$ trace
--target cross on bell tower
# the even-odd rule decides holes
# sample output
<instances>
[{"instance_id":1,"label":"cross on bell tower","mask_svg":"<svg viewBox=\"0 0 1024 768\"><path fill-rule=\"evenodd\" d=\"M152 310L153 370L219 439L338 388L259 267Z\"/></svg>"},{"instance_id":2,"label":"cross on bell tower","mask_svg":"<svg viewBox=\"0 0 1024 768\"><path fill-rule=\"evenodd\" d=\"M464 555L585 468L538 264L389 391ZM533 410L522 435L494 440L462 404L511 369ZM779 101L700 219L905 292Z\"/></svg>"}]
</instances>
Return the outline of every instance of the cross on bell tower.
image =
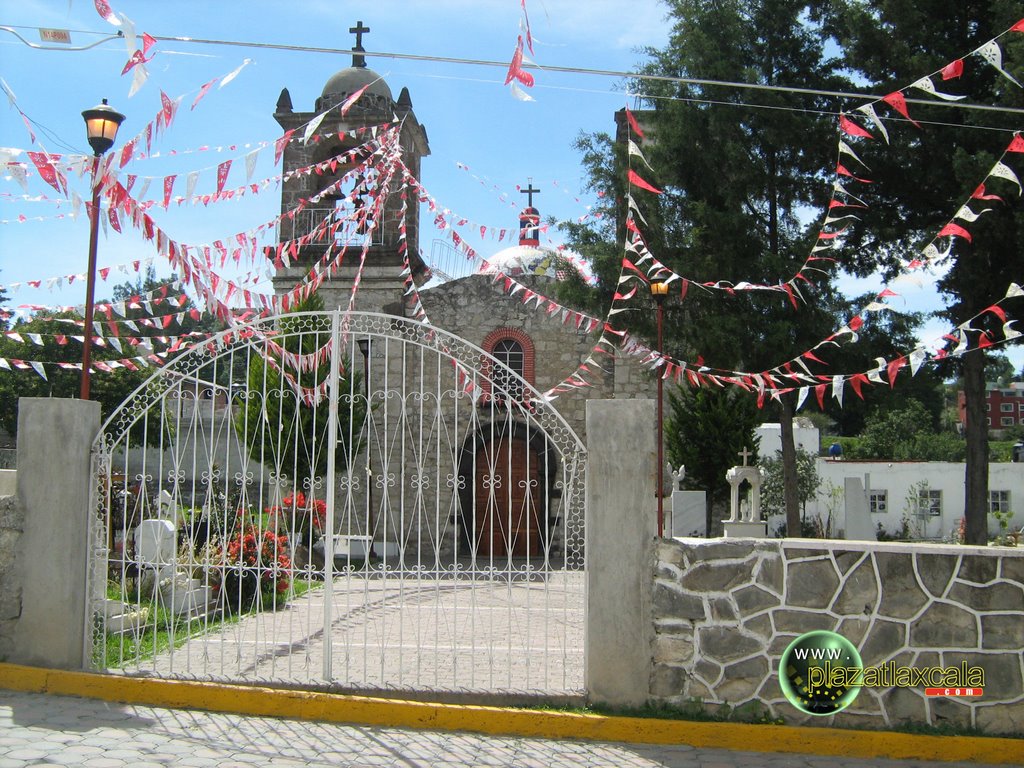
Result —
<instances>
[{"instance_id":1,"label":"cross on bell tower","mask_svg":"<svg viewBox=\"0 0 1024 768\"><path fill-rule=\"evenodd\" d=\"M363 34L371 32L370 28L364 26L360 19L355 27L349 28L349 32L356 35L356 41L355 45L351 50L353 51L352 66L355 67L366 68L367 64L365 58L362 54L365 50L362 45L362 38Z\"/></svg>"},{"instance_id":2,"label":"cross on bell tower","mask_svg":"<svg viewBox=\"0 0 1024 768\"><path fill-rule=\"evenodd\" d=\"M528 188L519 190L521 194L528 194L528 207L533 207L533 194L539 194L541 190L533 188L532 183L532 177L528 181Z\"/></svg>"},{"instance_id":3,"label":"cross on bell tower","mask_svg":"<svg viewBox=\"0 0 1024 768\"><path fill-rule=\"evenodd\" d=\"M528 194L528 206L521 212L519 226L520 230L519 245L539 247L539 238L540 218L539 213L533 205L533 194L539 194L541 190L533 188L532 178L528 178L528 184L527 188L519 190L521 194Z\"/></svg>"},{"instance_id":4,"label":"cross on bell tower","mask_svg":"<svg viewBox=\"0 0 1024 768\"><path fill-rule=\"evenodd\" d=\"M280 241L269 255L275 262L274 288L278 296L292 291L305 280L314 266L326 277L318 289L327 308L348 306L354 284L359 286L355 309L375 312L404 311L406 290L402 271L408 269L416 281L423 283L429 275L419 251L419 205L405 203L403 184L397 179L385 190L379 186L383 171L373 150L386 129L397 132L403 164L415 178L421 178L421 159L431 154L426 132L415 116L408 88L402 88L396 99L384 78L366 65L362 38L371 29L360 20L349 30L355 35L352 64L331 75L309 110L297 111L285 89L273 116L286 133L278 147L282 166ZM306 140L299 139L315 119L319 128ZM355 95L356 99L342 115L340 106ZM372 197L375 205L360 205Z\"/></svg>"}]
</instances>

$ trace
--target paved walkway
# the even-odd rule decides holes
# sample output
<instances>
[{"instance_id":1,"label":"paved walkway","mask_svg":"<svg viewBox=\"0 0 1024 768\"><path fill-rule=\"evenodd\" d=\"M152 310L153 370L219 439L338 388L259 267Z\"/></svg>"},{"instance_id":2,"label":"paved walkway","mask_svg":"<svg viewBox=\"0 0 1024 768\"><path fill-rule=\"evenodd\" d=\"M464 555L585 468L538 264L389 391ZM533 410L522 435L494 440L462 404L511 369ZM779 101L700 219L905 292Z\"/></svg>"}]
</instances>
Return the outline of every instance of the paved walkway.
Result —
<instances>
[{"instance_id":1,"label":"paved walkway","mask_svg":"<svg viewBox=\"0 0 1024 768\"><path fill-rule=\"evenodd\" d=\"M405 573L382 570L365 575L361 572L337 574L333 587L330 633L324 633L325 588L322 584L277 610L255 612L193 637L182 645L155 658L125 660L125 671L151 673L161 677L297 684L341 683L354 688L388 688L443 691L544 692L553 695L575 694L583 691L584 623L584 572L557 571L517 574L464 571L455 579L451 573L428 571ZM325 649L331 649L331 676L324 677Z\"/></svg>"},{"instance_id":2,"label":"paved walkway","mask_svg":"<svg viewBox=\"0 0 1024 768\"><path fill-rule=\"evenodd\" d=\"M561 741L350 726L116 704L90 699L0 691L0 768L21 768L25 766L81 766L85 768L155 768L159 766L226 768L324 766L393 766L397 767L472 766L531 768L578 768L582 766L700 768L898 768L953 768L979 764L854 759L675 747Z\"/></svg>"}]
</instances>

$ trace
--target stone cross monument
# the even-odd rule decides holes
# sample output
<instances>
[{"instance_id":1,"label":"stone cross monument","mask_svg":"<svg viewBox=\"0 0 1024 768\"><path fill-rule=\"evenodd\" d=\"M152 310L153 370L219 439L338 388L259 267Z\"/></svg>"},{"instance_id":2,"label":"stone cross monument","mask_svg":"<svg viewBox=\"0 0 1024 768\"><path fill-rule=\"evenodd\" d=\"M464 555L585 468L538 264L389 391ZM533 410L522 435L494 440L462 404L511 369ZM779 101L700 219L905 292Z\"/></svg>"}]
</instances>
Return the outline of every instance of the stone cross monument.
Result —
<instances>
[{"instance_id":1,"label":"stone cross monument","mask_svg":"<svg viewBox=\"0 0 1024 768\"><path fill-rule=\"evenodd\" d=\"M730 485L730 518L724 522L724 537L758 537L762 538L767 536L767 524L761 521L760 490L762 479L761 467L749 466L748 461L752 453L745 448L739 453L743 461L742 465L734 466L727 471L726 478ZM741 501L740 489L744 482L750 483L748 498Z\"/></svg>"}]
</instances>

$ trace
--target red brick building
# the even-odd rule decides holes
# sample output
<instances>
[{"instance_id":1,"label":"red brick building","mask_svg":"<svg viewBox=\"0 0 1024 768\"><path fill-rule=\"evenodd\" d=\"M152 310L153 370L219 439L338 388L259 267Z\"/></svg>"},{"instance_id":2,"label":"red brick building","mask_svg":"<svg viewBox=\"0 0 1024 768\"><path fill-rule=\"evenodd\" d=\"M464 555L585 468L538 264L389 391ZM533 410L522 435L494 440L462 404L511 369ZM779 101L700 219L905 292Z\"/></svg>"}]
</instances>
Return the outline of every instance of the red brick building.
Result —
<instances>
[{"instance_id":1,"label":"red brick building","mask_svg":"<svg viewBox=\"0 0 1024 768\"><path fill-rule=\"evenodd\" d=\"M987 423L993 435L999 435L1004 429L1017 425L1024 425L1024 382L1013 382L1007 385L988 384L986 394L986 409ZM966 414L965 393L961 390L958 394L958 417L961 425L966 425Z\"/></svg>"}]
</instances>

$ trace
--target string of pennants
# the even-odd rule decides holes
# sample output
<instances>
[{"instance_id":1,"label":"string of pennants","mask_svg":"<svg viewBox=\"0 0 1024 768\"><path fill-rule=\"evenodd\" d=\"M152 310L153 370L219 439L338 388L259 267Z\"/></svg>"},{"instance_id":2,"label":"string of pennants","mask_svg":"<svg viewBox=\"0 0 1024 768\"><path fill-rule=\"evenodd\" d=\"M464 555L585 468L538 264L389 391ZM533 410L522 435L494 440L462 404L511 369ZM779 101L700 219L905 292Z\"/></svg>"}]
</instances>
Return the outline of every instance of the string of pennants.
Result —
<instances>
[{"instance_id":1,"label":"string of pennants","mask_svg":"<svg viewBox=\"0 0 1024 768\"><path fill-rule=\"evenodd\" d=\"M856 341L856 331L863 325L862 313L892 308L883 299L898 295L887 285L872 302L846 324L803 355L765 372L755 373L711 369L699 362L695 365L661 356L610 323L611 316L628 309L613 305L636 295L635 286L626 293L617 292L592 355L559 385L544 394L549 397L591 384L585 375L601 368L597 355L612 356L617 348L639 359L651 369L662 369L661 376L697 386L708 384L733 384L759 392L759 403L763 403L766 392L774 398L795 388L779 386L777 378L796 384L813 382L814 386L799 386L800 406L812 389L821 404L829 386L840 405L847 380L859 397L865 383L881 383L883 371L891 386L901 368L909 367L913 375L926 360L959 355L971 349L969 332L979 333L973 349L991 346L1020 336L1001 305L1008 300L1024 295L1018 285L1012 283L1004 297L942 338L957 345L951 352L943 348L931 353L922 347L891 361L877 359L875 368L855 374L812 375L805 361L818 361L813 351L824 345L834 344L845 335ZM822 229L807 261L794 277L774 285L743 283L697 283L701 288L723 290L729 293L745 290L786 291L795 307L798 294L795 280L807 280L806 271L825 271L810 265L815 261L836 261L816 255L819 251L837 249L843 229L832 228L840 219L857 218L852 214L835 215L842 208L866 208L864 201L847 190L843 178L862 183L870 181L850 172L847 157L860 160L846 141L840 139L837 179L833 184L834 193ZM954 237L970 238L970 232L956 220L973 221L985 212L974 213L967 201L916 258L905 264L903 273L930 266L950 254ZM628 226L631 234L626 247L638 255L637 263L651 262L645 274L624 255L623 268L633 270L644 280L680 281L681 296L691 282L659 262L649 251L631 215ZM499 272L495 280L503 280L508 293L522 293L524 304L533 301L553 316L573 312L550 299L532 291ZM1021 185L1015 172L1000 158L969 199L1000 200L999 196L986 193L986 185L999 178L1014 184L1020 197ZM985 314L993 314L1003 321L1002 339L994 339L990 333L971 327ZM997 37L974 51L1006 76L997 54ZM631 185L656 194L661 192L631 168L628 173ZM470 258L476 258L475 252L453 230L449 237ZM1024 141L1016 134L1003 154L1024 152ZM629 154L647 163L638 145L629 139ZM962 71L962 59L940 71L948 76L951 72ZM892 94L878 101L899 105L906 104ZM919 80L911 86L927 91L930 77ZM643 137L634 117L627 111L627 117L634 130ZM1023 20L1006 32L1024 32ZM842 120L843 133L852 133L845 116ZM940 252L936 240L951 238ZM640 215L630 193L630 211ZM632 276L620 273L620 285ZM598 321L589 317L591 331Z\"/></svg>"},{"instance_id":2,"label":"string of pennants","mask_svg":"<svg viewBox=\"0 0 1024 768\"><path fill-rule=\"evenodd\" d=\"M657 355L630 337L628 333L615 328L609 319L623 309L613 305L605 322L571 310L523 286L507 276L497 273L495 281L501 281L510 295L521 294L525 304L533 302L550 316L557 316L564 322L569 318L577 318L578 328L585 323L588 330L592 331L602 326L602 335L594 349L595 354L612 354L616 348L640 357L653 369L662 369L662 375L698 385L704 383L719 384L725 382L760 390L762 399L766 390L774 397L793 388L784 389L778 386L775 378L786 379L793 383L807 383L806 379L813 376L806 367L806 361L814 361L813 353L817 346L795 359L762 374L714 371L701 365L688 364ZM854 215L844 213L843 208L861 208L866 207L861 198L850 193L844 185L867 182L848 168L850 160L862 165L846 139L840 141L840 158L835 172L841 177L834 184L834 195L818 239L803 269L787 280L774 285L737 283L695 283L703 288L731 292L746 290L786 290L795 306L796 298L791 290L797 280L806 280L805 271L818 270L813 262L834 260L817 255L820 251L837 249L844 227L836 226L838 221ZM818 376L813 388L821 402L823 391L831 386L836 397L842 401L842 382L849 380L852 388L860 394L859 386L866 381L881 381L881 370L885 370L891 384L900 368L909 365L914 373L929 355L919 348L900 360L886 362L869 371L852 375ZM975 212L968 201L942 229L922 253L922 258L911 261L907 268L914 269L929 265L950 252L953 238L959 237L970 239L968 224L986 211ZM1012 285L1004 297L971 320L962 324L946 338L957 345L950 354L961 354L972 347L968 334L976 330L971 326L982 314L991 313L1004 319L1004 339L993 339L988 332L981 332L973 348L990 345L1020 335L1012 326L1001 306L1003 301L1024 295L1016 285ZM314 285L318 288L325 271L333 273L340 262L340 255L328 263L326 270L315 265L295 289L267 307L265 294L250 294L249 298L256 298L262 304L263 314L280 309L286 309L291 296L294 302L313 292L307 288ZM218 276L211 268L211 258L203 264L189 254L193 268L191 282L207 302L212 296L215 313L228 320L232 316L226 311L226 303L216 299ZM632 224L626 248L638 256L632 265L634 274L640 275L639 270L648 266L659 279L665 279L667 269L649 252L634 218L630 217ZM126 189L122 198L131 221L141 228L149 239L154 240L160 253L173 257L174 242L159 230L145 213L140 216L138 211L143 210L136 200L132 206ZM896 92L855 110L869 121L867 125L888 140L888 135L884 123L874 110L883 102L914 124L901 91ZM996 164L972 196L970 200L990 200L999 198L987 191L987 185L1003 180L1015 185L1020 196L1020 183L1015 172L1001 159ZM941 99L952 100L962 97L935 89L933 77L941 76L943 81L957 77L962 71L964 60L957 60L931 76L918 80L910 86ZM998 40L1002 35L973 51L1015 84L1020 85L1002 66ZM34 153L30 158L41 176L59 192L67 192L66 181L57 173L50 175L47 156ZM875 139L869 129L856 121L856 115L845 114L840 119L840 127L843 133L852 140ZM597 360L591 357L559 387L554 387L550 394L557 394L561 387L573 388L586 385L585 375L589 365L598 364ZM854 319L819 344L834 343L839 336L855 337L857 329L863 321L858 314ZM631 168L629 174L631 184L639 189L654 193L660 192ZM288 258L306 243L297 241L293 247L278 248L276 267L287 262ZM879 294L880 301L866 307L864 312L892 309L884 304L884 299L895 294L888 287ZM454 244L468 254L475 252L449 227L448 232ZM685 286L692 282L668 269L668 280L680 280L680 293L685 293ZM1019 153L1023 151L1020 137L1016 135L1006 153ZM617 292L614 303L625 301L637 293L634 287L624 293ZM646 163L638 146L630 139L629 154L640 158ZM940 250L935 242L941 238L950 238L944 251ZM1024 32L1024 19L1007 32ZM159 126L160 116L167 113L167 101L154 122ZM631 209L638 214L631 193L628 198ZM107 180L112 154L104 171L103 178ZM169 126L175 107L172 101L170 114L165 126ZM246 306L254 309L259 303L246 300ZM359 275L365 260L365 246L360 261ZM811 386L800 387L804 398ZM84 173L84 167L72 164L72 168ZM793 366L799 366L802 372L793 372ZM283 149L278 139L278 156ZM411 282L411 270L408 275L402 274ZM940 350L934 357L941 357L944 353ZM368 222L371 226L376 217L371 217ZM232 289L225 289L229 299ZM219 182L218 194L224 191ZM300 366L312 363L297 361ZM646 278L651 279L652 275L649 269ZM833 213L841 213L842 217L834 217ZM117 195L124 188L117 186ZM228 164L223 174L226 180ZM353 287L353 295L358 288L358 284ZM30 366L28 361L18 361ZM229 281L225 285L235 285ZM421 302L418 311L422 312Z\"/></svg>"},{"instance_id":3,"label":"string of pennants","mask_svg":"<svg viewBox=\"0 0 1024 768\"><path fill-rule=\"evenodd\" d=\"M813 352L826 344L836 344L844 336L855 342L865 312L893 310L884 300L898 295L888 284L872 302L846 324L803 355L770 370L759 373L718 370L673 359L656 353L607 322L604 331L618 338L620 348L637 357L662 376L695 386L734 384L756 392L761 405L766 395L776 398L797 388L799 408L812 390L821 406L829 389L841 405L846 382L861 398L863 385L883 382L883 372L892 386L900 369L908 366L914 374L925 361L963 354L971 349L985 348L1020 336L1001 304L1024 295L1020 287L1011 283L1005 296L942 338L956 345L950 352L945 346L930 354L923 346L893 360L877 359L873 369L855 374L813 375L806 362L821 362ZM987 185L999 180L1010 182L1021 197L1021 181L1006 162L1007 155L1024 153L1024 140L1016 133L1004 152L965 203L916 258L905 264L900 276L931 265L950 255L954 238L971 238L968 226L991 208L975 211L970 206L972 200L1002 201L1002 197L987 192ZM626 250L639 256L635 265L624 255L619 285L637 278L644 282L655 280L680 283L680 294L685 296L688 280L659 262L648 250L641 233L631 215ZM858 110L870 118L888 143L888 134L873 108L883 101L912 123L920 127L909 115L903 91L897 91ZM948 100L962 97L936 91L932 78L940 75L947 80L962 75L964 62L960 59L909 86ZM1010 32L1024 32L1024 19L973 52L1019 85L1001 66L1001 52L997 40ZM841 230L828 230L827 225L834 224L833 209L849 205L846 199L832 199L822 232L813 251L836 248ZM846 141L841 139L836 174L865 184L869 180L856 176L842 163L845 156L860 160ZM875 138L845 115L840 118L840 131L855 140ZM1003 325L1001 338L993 338L992 333L972 327L987 313L998 317ZM732 285L697 283L703 288L724 288L730 292L738 290L777 290L791 283L787 281L774 286L742 284ZM662 193L630 168L629 183L651 193ZM629 308L613 306L636 294L635 287L626 293L616 292L608 317ZM848 193L838 179L833 187L861 208L867 208L863 200ZM570 388L589 385L585 378L574 373L564 384ZM638 146L631 142L629 155L643 157ZM630 125L636 130L640 128L627 110ZM607 337L603 335L596 348L606 346ZM631 196L631 213L637 210ZM944 240L945 248L940 250L938 240ZM796 278L807 279L798 272Z\"/></svg>"}]
</instances>

